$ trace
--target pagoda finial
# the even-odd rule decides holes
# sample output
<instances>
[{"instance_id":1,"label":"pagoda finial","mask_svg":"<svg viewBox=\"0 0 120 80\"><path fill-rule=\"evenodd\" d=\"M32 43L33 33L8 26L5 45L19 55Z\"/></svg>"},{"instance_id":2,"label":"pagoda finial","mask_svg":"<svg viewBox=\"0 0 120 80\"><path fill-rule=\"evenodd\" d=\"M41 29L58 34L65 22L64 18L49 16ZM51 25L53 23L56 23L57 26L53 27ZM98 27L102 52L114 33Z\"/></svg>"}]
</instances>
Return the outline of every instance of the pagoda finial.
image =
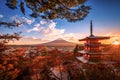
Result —
<instances>
[{"instance_id":1,"label":"pagoda finial","mask_svg":"<svg viewBox=\"0 0 120 80\"><path fill-rule=\"evenodd\" d=\"M92 21L91 19L90 26L90 36L93 36L93 28Z\"/></svg>"}]
</instances>

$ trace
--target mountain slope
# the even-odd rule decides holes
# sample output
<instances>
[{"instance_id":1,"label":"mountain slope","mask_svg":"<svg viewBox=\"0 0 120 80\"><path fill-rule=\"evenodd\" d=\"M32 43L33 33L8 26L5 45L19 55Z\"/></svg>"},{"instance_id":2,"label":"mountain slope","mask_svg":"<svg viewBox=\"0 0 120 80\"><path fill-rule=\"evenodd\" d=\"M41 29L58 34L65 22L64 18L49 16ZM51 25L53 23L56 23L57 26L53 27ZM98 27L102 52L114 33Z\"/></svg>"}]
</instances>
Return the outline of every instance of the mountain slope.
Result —
<instances>
[{"instance_id":1,"label":"mountain slope","mask_svg":"<svg viewBox=\"0 0 120 80\"><path fill-rule=\"evenodd\" d=\"M46 43L41 44L41 45L48 46L75 46L77 44L75 43L69 42L63 39L59 38L60 39L57 39L53 41Z\"/></svg>"}]
</instances>

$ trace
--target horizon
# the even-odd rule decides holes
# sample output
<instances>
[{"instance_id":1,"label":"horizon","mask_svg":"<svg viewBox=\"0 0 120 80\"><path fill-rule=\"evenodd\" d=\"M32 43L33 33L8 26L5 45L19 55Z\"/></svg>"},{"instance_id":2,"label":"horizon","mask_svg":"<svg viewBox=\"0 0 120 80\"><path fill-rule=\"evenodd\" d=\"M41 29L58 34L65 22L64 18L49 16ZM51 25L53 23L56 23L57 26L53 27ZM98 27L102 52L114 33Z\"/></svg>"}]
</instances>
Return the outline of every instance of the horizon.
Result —
<instances>
[{"instance_id":1,"label":"horizon","mask_svg":"<svg viewBox=\"0 0 120 80\"><path fill-rule=\"evenodd\" d=\"M69 41L62 38L57 38L57 39L50 41L41 43L33 44L6 44L9 45L40 45L53 42L54 41L62 40L63 41L69 42L70 43L79 44L81 43L73 42ZM63 43L63 42L62 41L62 43Z\"/></svg>"}]
</instances>

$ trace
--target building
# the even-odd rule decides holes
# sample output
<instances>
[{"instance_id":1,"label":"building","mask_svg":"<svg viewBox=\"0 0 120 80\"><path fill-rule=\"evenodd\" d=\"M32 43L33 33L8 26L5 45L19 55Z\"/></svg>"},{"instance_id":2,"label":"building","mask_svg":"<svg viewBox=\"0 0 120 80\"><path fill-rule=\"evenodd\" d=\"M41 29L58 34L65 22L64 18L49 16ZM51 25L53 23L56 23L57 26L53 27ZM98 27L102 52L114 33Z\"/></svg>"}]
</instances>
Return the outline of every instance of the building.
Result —
<instances>
[{"instance_id":1,"label":"building","mask_svg":"<svg viewBox=\"0 0 120 80\"><path fill-rule=\"evenodd\" d=\"M77 51L85 57L83 58L89 59L89 61L99 61L103 55L108 54L104 52L101 50L101 47L105 45L106 44L103 44L99 41L103 40L111 38L110 37L96 36L93 35L93 29L92 20L90 23L90 35L88 37L78 40L81 41L85 41L84 46L84 50L82 51Z\"/></svg>"}]
</instances>

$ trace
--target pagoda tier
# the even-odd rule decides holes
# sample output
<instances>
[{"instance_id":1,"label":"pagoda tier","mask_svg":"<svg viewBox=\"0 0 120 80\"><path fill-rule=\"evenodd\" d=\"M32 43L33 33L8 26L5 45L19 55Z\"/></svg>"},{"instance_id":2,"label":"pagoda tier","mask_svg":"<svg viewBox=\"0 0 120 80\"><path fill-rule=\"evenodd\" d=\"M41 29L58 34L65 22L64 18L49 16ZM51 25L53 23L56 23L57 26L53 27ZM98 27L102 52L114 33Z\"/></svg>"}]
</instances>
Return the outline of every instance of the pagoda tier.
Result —
<instances>
[{"instance_id":1,"label":"pagoda tier","mask_svg":"<svg viewBox=\"0 0 120 80\"><path fill-rule=\"evenodd\" d=\"M81 39L79 41L91 41L91 40L95 42L96 41L98 42L99 40L109 39L110 37L103 37L103 36L94 36L94 35ZM94 41L94 40L96 40Z\"/></svg>"},{"instance_id":2,"label":"pagoda tier","mask_svg":"<svg viewBox=\"0 0 120 80\"><path fill-rule=\"evenodd\" d=\"M100 48L102 46L104 46L104 44L100 44L102 43L98 41L108 39L111 37L104 37L96 36L92 35L92 36L87 37L83 39L78 40L81 41L87 41L84 43L85 49L85 51L96 53L94 52L100 52L101 51Z\"/></svg>"}]
</instances>

